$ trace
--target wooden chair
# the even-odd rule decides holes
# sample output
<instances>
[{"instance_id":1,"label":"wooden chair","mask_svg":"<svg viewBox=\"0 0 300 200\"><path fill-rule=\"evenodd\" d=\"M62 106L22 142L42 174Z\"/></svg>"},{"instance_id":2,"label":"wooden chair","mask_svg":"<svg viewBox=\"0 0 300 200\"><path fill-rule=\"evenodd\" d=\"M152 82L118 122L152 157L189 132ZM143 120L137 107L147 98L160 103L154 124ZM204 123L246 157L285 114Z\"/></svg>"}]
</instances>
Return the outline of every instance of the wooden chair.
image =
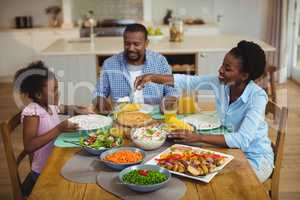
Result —
<instances>
[{"instance_id":1,"label":"wooden chair","mask_svg":"<svg viewBox=\"0 0 300 200\"><path fill-rule=\"evenodd\" d=\"M21 181L19 171L18 169L21 162L25 157L27 155L28 155L24 150L16 157L13 149L12 140L11 136L15 129L20 125L21 117L21 112L20 112L7 121L1 123L1 133L3 141L5 153L7 161L10 178L13 191L13 196L15 200L22 200L26 198L22 196L21 186ZM31 156L30 159L31 161Z\"/></svg>"},{"instance_id":2,"label":"wooden chair","mask_svg":"<svg viewBox=\"0 0 300 200\"><path fill-rule=\"evenodd\" d=\"M264 185L268 192L272 200L278 200L279 196L279 184L281 165L283 157L284 142L286 133L287 123L287 119L288 111L287 107L282 107L281 109L278 105L271 101L269 101L266 108L266 113L271 113L272 115L273 121L275 121L275 119L279 119L278 122L278 128L276 131L276 140L272 142L272 147L274 152L275 158L275 166L272 174L270 178L265 182L264 181ZM269 131L271 131L271 127L270 126Z\"/></svg>"},{"instance_id":3,"label":"wooden chair","mask_svg":"<svg viewBox=\"0 0 300 200\"><path fill-rule=\"evenodd\" d=\"M276 91L275 74L277 69L276 67L272 65L268 65L265 70L264 74L257 80L256 79L256 83L262 87L265 90L269 97L273 102L277 102L276 99Z\"/></svg>"}]
</instances>

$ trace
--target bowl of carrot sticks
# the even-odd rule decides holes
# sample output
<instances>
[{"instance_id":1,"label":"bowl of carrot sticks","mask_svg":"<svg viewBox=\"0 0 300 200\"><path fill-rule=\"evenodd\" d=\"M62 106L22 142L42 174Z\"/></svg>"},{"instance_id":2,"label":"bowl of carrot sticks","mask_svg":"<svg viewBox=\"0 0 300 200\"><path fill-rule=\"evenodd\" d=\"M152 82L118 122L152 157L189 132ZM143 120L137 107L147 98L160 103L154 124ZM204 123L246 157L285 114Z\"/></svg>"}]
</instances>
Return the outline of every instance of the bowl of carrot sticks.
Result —
<instances>
[{"instance_id":1,"label":"bowl of carrot sticks","mask_svg":"<svg viewBox=\"0 0 300 200\"><path fill-rule=\"evenodd\" d=\"M142 150L138 148L132 147L121 147L117 148L113 148L104 152L100 155L100 160L107 166L115 170L121 170L127 167L139 164L144 160L145 156L145 152Z\"/></svg>"}]
</instances>

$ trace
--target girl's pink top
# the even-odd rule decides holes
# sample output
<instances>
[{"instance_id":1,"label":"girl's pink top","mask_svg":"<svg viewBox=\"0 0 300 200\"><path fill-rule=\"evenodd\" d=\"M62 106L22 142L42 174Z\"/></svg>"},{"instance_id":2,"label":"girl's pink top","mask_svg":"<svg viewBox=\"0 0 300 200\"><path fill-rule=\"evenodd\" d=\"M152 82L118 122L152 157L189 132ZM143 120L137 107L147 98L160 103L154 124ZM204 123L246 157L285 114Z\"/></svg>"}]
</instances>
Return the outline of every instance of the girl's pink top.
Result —
<instances>
[{"instance_id":1,"label":"girl's pink top","mask_svg":"<svg viewBox=\"0 0 300 200\"><path fill-rule=\"evenodd\" d=\"M58 107L53 105L49 106L52 112L52 114L50 114L42 107L36 103L31 103L25 107L22 113L21 118L22 123L23 121L24 116L38 116L39 118L39 124L38 126L37 135L42 135L46 133L50 130L57 126L60 122L58 115ZM45 164L48 157L51 153L54 145L54 141L50 141L50 142L34 152L33 155L32 165L31 169L36 172L39 173L41 172Z\"/></svg>"}]
</instances>

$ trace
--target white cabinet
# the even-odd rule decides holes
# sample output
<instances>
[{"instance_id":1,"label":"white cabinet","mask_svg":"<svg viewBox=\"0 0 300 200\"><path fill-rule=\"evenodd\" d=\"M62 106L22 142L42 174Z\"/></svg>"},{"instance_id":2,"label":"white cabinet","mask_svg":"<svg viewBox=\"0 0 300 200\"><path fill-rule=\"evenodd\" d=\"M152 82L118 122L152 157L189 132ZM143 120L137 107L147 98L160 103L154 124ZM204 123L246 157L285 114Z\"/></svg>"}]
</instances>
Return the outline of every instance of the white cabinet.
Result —
<instances>
[{"instance_id":1,"label":"white cabinet","mask_svg":"<svg viewBox=\"0 0 300 200\"><path fill-rule=\"evenodd\" d=\"M17 70L27 65L33 61L42 59L42 56L40 56L40 52L47 47L52 43L58 39L66 39L79 38L79 31L77 28L71 29L66 29L36 28L38 29L19 30L15 30L0 32L0 42L1 46L0 53L0 73L1 81L9 81L13 76Z\"/></svg>"},{"instance_id":2,"label":"white cabinet","mask_svg":"<svg viewBox=\"0 0 300 200\"><path fill-rule=\"evenodd\" d=\"M18 31L16 32L0 32L0 42L1 46L0 51L0 76L3 78L10 78L14 75L17 70L25 66L29 63L30 63L33 57L33 52L31 33L30 31Z\"/></svg>"},{"instance_id":3,"label":"white cabinet","mask_svg":"<svg viewBox=\"0 0 300 200\"><path fill-rule=\"evenodd\" d=\"M198 74L201 75L213 74L217 75L218 74L218 70L221 65L223 62L224 57L226 54L226 52L200 52L198 56Z\"/></svg>"}]
</instances>

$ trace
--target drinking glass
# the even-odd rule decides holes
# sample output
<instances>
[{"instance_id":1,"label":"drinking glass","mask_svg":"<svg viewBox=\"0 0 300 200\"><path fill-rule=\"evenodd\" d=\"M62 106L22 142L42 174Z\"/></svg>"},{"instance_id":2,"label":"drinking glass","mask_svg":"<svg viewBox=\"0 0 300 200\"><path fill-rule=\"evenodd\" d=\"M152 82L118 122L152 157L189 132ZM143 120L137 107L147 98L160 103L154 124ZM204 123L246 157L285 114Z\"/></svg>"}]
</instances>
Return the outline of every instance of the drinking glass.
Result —
<instances>
[{"instance_id":1,"label":"drinking glass","mask_svg":"<svg viewBox=\"0 0 300 200\"><path fill-rule=\"evenodd\" d=\"M162 110L164 114L165 120L165 122L168 122L171 118L176 117L178 108L178 103L177 98L169 96L165 97L164 97L162 101Z\"/></svg>"}]
</instances>

